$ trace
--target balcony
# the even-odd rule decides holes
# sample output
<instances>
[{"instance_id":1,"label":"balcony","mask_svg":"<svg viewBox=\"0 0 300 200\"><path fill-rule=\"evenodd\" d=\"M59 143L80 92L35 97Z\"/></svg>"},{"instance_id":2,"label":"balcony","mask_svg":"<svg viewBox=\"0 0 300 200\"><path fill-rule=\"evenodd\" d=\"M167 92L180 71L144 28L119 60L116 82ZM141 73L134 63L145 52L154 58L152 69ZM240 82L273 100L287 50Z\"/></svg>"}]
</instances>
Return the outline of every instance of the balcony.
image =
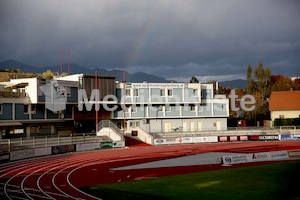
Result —
<instances>
[{"instance_id":1,"label":"balcony","mask_svg":"<svg viewBox=\"0 0 300 200\"><path fill-rule=\"evenodd\" d=\"M5 98L27 98L27 93L21 92L6 92L0 91L0 97Z\"/></svg>"}]
</instances>

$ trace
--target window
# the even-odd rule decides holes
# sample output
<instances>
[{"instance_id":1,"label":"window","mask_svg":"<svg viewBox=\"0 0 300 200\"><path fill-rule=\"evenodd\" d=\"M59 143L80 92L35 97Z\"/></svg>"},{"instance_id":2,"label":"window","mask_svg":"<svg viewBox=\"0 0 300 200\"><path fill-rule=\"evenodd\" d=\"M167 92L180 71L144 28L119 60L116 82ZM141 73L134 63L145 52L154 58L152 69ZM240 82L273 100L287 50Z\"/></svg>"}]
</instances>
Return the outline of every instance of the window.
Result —
<instances>
[{"instance_id":1,"label":"window","mask_svg":"<svg viewBox=\"0 0 300 200\"><path fill-rule=\"evenodd\" d=\"M2 114L2 113L3 107L2 109L3 105L4 104L0 104L0 114Z\"/></svg>"},{"instance_id":2,"label":"window","mask_svg":"<svg viewBox=\"0 0 300 200\"><path fill-rule=\"evenodd\" d=\"M165 90L164 89L160 89L160 96L165 96Z\"/></svg>"},{"instance_id":3,"label":"window","mask_svg":"<svg viewBox=\"0 0 300 200\"><path fill-rule=\"evenodd\" d=\"M193 89L193 94L194 96L198 96L198 89Z\"/></svg>"},{"instance_id":4,"label":"window","mask_svg":"<svg viewBox=\"0 0 300 200\"><path fill-rule=\"evenodd\" d=\"M24 114L28 114L29 112L29 105L24 105Z\"/></svg>"},{"instance_id":5,"label":"window","mask_svg":"<svg viewBox=\"0 0 300 200\"><path fill-rule=\"evenodd\" d=\"M71 88L70 87L66 87L66 91L67 97L70 97L71 95Z\"/></svg>"},{"instance_id":6,"label":"window","mask_svg":"<svg viewBox=\"0 0 300 200\"><path fill-rule=\"evenodd\" d=\"M168 89L168 96L172 96L173 94L172 93L172 89Z\"/></svg>"},{"instance_id":7,"label":"window","mask_svg":"<svg viewBox=\"0 0 300 200\"><path fill-rule=\"evenodd\" d=\"M36 114L36 105L31 105L31 112L32 114Z\"/></svg>"},{"instance_id":8,"label":"window","mask_svg":"<svg viewBox=\"0 0 300 200\"><path fill-rule=\"evenodd\" d=\"M195 105L190 105L190 111L194 111L193 112L197 109L195 109Z\"/></svg>"},{"instance_id":9,"label":"window","mask_svg":"<svg viewBox=\"0 0 300 200\"><path fill-rule=\"evenodd\" d=\"M198 111L203 111L203 106L201 105L198 106Z\"/></svg>"},{"instance_id":10,"label":"window","mask_svg":"<svg viewBox=\"0 0 300 200\"><path fill-rule=\"evenodd\" d=\"M279 115L280 120L281 119L284 119L284 115Z\"/></svg>"},{"instance_id":11,"label":"window","mask_svg":"<svg viewBox=\"0 0 300 200\"><path fill-rule=\"evenodd\" d=\"M138 89L134 89L134 96L137 97L138 95Z\"/></svg>"},{"instance_id":12,"label":"window","mask_svg":"<svg viewBox=\"0 0 300 200\"><path fill-rule=\"evenodd\" d=\"M126 89L126 96L131 96L131 90L130 89Z\"/></svg>"},{"instance_id":13,"label":"window","mask_svg":"<svg viewBox=\"0 0 300 200\"><path fill-rule=\"evenodd\" d=\"M137 110L136 106L132 106L131 108L131 112L134 113L138 112L137 111Z\"/></svg>"},{"instance_id":14,"label":"window","mask_svg":"<svg viewBox=\"0 0 300 200\"><path fill-rule=\"evenodd\" d=\"M224 104L222 104L222 111L226 111L226 105Z\"/></svg>"},{"instance_id":15,"label":"window","mask_svg":"<svg viewBox=\"0 0 300 200\"><path fill-rule=\"evenodd\" d=\"M166 105L165 108L166 113L167 112L171 112L171 108L170 105Z\"/></svg>"},{"instance_id":16,"label":"window","mask_svg":"<svg viewBox=\"0 0 300 200\"><path fill-rule=\"evenodd\" d=\"M157 111L161 111L159 112L163 111L163 107L161 106L157 106Z\"/></svg>"}]
</instances>

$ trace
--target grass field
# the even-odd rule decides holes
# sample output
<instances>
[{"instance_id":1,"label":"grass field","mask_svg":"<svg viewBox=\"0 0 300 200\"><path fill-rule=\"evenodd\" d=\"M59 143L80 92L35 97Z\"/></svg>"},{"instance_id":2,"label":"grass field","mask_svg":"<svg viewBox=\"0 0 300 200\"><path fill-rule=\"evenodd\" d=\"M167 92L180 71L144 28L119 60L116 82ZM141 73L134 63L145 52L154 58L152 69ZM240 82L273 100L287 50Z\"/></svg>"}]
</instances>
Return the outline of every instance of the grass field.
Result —
<instances>
[{"instance_id":1,"label":"grass field","mask_svg":"<svg viewBox=\"0 0 300 200\"><path fill-rule=\"evenodd\" d=\"M237 199L253 199L257 200L262 199L278 199L282 200L295 199L300 199L300 161L289 162L237 168L195 173L182 175L171 176L152 179L143 180L110 184L99 185L82 189L86 192L105 200L116 199L128 199L132 200L139 199L147 200L158 199L176 199L180 200L201 199L201 200L208 199L228 199L232 200Z\"/></svg>"}]
</instances>

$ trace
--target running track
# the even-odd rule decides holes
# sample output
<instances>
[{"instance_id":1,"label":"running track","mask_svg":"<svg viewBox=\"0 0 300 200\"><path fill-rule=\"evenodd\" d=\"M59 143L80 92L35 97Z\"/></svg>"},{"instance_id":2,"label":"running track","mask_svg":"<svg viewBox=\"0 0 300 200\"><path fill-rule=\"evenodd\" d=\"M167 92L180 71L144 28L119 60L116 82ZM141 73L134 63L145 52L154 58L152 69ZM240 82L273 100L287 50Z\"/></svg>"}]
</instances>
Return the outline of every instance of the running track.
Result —
<instances>
[{"instance_id":1,"label":"running track","mask_svg":"<svg viewBox=\"0 0 300 200\"><path fill-rule=\"evenodd\" d=\"M194 144L161 146L144 146L119 149L103 150L87 152L65 154L18 161L13 162L0 165L0 199L18 199L22 200L29 199L99 199L79 190L80 187L85 187L101 183L107 183L134 180L142 175L150 177L153 172L157 176L169 175L179 173L188 173L192 171L187 168L181 168L162 170L161 169L142 171L124 171L117 172L109 170L112 168L153 161L177 157L186 155L210 152L225 152L248 153L300 149L300 142L294 141L284 142L286 141L276 141L272 142L215 143L207 144ZM193 170L202 170L203 166L198 168L193 167ZM214 168L216 169L220 168L220 164ZM178 170L185 170L179 172Z\"/></svg>"}]
</instances>

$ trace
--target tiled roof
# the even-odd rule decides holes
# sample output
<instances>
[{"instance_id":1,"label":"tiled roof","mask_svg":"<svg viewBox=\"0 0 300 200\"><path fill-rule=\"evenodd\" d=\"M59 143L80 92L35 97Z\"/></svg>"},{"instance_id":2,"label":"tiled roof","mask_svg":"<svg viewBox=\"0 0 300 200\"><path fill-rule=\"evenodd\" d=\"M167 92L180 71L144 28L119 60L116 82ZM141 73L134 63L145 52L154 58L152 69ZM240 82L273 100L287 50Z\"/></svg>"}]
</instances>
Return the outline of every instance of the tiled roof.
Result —
<instances>
[{"instance_id":1,"label":"tiled roof","mask_svg":"<svg viewBox=\"0 0 300 200\"><path fill-rule=\"evenodd\" d=\"M300 90L296 90L298 91L274 91L271 93L269 105L269 109L270 111L291 110L300 110Z\"/></svg>"}]
</instances>

